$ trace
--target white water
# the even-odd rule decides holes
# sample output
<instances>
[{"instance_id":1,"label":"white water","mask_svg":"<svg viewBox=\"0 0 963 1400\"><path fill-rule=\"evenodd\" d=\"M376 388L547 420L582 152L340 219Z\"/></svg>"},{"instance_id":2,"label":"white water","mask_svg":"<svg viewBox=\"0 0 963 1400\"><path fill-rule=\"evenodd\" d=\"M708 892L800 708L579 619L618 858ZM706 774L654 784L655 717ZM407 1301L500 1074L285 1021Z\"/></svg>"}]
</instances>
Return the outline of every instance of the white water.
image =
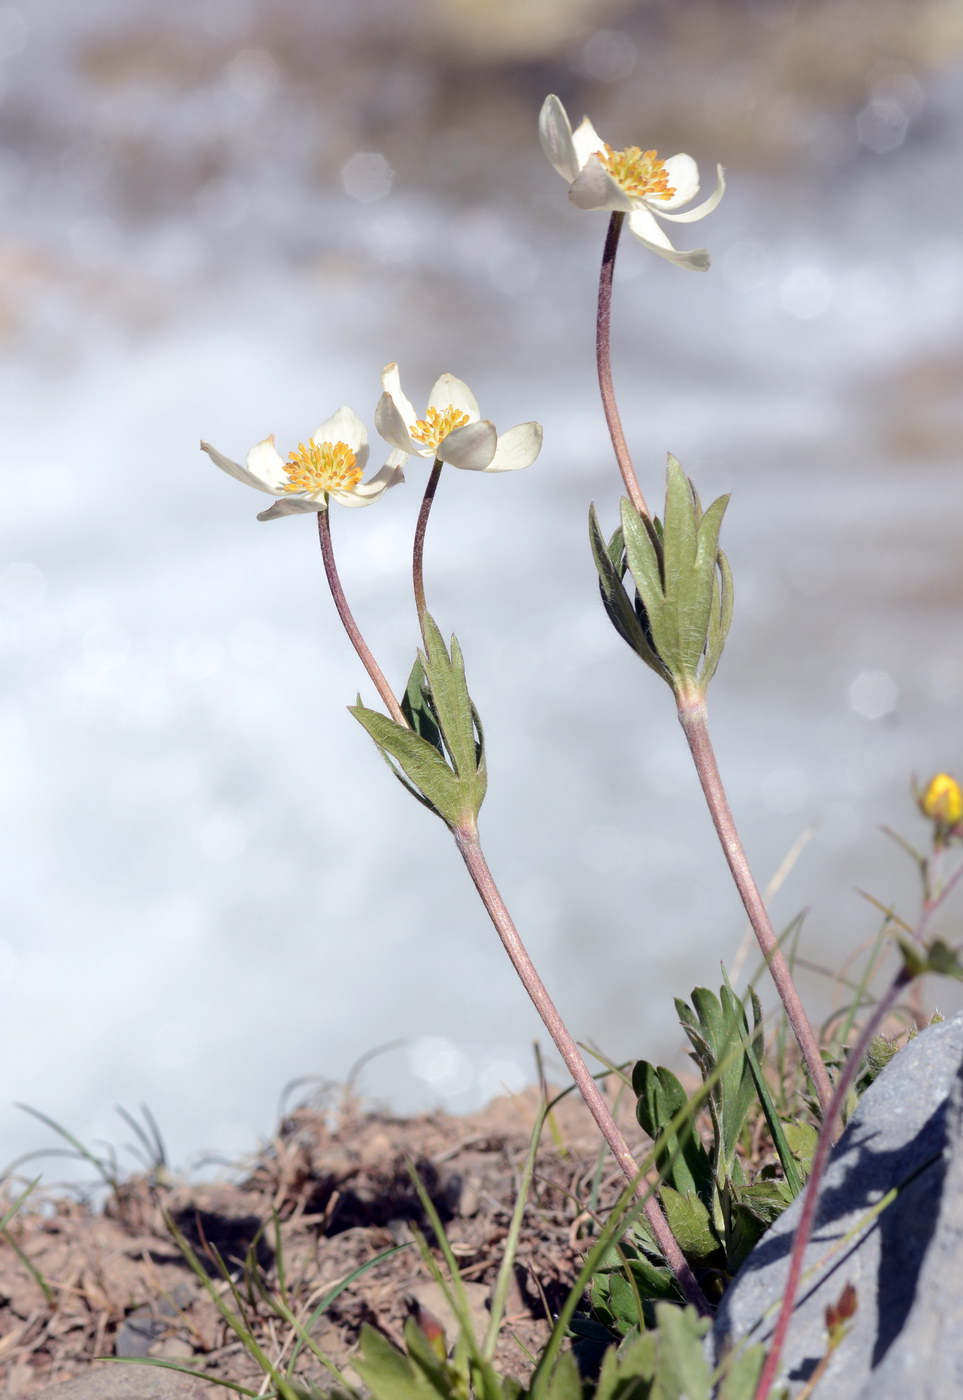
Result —
<instances>
[{"instance_id":1,"label":"white water","mask_svg":"<svg viewBox=\"0 0 963 1400\"><path fill-rule=\"evenodd\" d=\"M2 801L0 1154L6 1159L53 1140L11 1104L32 1103L85 1140L129 1138L112 1107L148 1102L179 1165L205 1147L235 1154L271 1131L281 1086L300 1075L340 1081L368 1049L405 1039L363 1070L361 1090L402 1108L467 1105L531 1079L538 1026L443 830L395 785L344 707L368 687L326 598L312 519L257 524L261 501L212 469L195 445L201 435L235 457L270 430L290 444L345 400L371 420L381 364L396 357L416 405L443 368L463 375L501 428L537 416L547 432L542 459L518 478L449 473L432 519L427 574L432 610L462 640L489 744L490 792L482 820L490 860L529 946L576 1033L615 1056L679 1054L671 1002L733 960L743 926L665 691L609 629L597 599L584 522L590 498L611 525L619 498L592 378L592 299L604 221L571 210L533 135L539 84L511 98L533 116L506 154L504 187L480 129L448 129L434 167L413 153L390 187L373 154L364 100L350 113L283 81L251 11L234 35L201 10L197 68L125 72L90 61L92 38L149 32L148 10L104 0L98 9L0 10L0 49L8 53L6 192L5 518L0 565ZM957 167L963 99L957 70L906 87L902 145L874 136L873 111L835 111L782 173L754 174L729 157L730 192L714 217L681 232L713 249L714 271L690 277L628 245L620 255L615 352L624 418L650 498L657 496L666 448L681 458L706 499L733 490L723 538L736 577L736 622L711 698L718 755L752 860L764 882L807 826L817 831L772 906L778 924L807 907L805 953L836 967L879 926L856 886L913 915L913 872L877 826L924 838L906 789L911 775L960 766L961 644L959 334L963 294ZM416 635L405 570L423 470L414 463L407 486L370 511L337 513L334 535L350 600L385 670L401 684ZM381 124L424 125L417 98L431 71L422 55Z\"/></svg>"}]
</instances>

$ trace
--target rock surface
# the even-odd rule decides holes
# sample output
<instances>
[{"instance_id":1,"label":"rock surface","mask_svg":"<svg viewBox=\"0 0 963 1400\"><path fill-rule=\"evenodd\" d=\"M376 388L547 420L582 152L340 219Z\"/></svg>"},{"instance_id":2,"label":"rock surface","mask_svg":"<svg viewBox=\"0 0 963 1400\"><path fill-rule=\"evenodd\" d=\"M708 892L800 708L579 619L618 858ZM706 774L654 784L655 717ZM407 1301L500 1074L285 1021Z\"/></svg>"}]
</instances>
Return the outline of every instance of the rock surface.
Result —
<instances>
[{"instance_id":1,"label":"rock surface","mask_svg":"<svg viewBox=\"0 0 963 1400\"><path fill-rule=\"evenodd\" d=\"M168 1369L119 1364L107 1366L96 1366L78 1376L45 1389L37 1400L216 1400L220 1388L211 1383Z\"/></svg>"},{"instance_id":2,"label":"rock surface","mask_svg":"<svg viewBox=\"0 0 963 1400\"><path fill-rule=\"evenodd\" d=\"M963 1161L963 1070L959 1071L949 1103L941 1201L935 1234L926 1252L908 1318L896 1343L891 1346L861 1393L860 1400L902 1400L911 1395L917 1400L941 1400L963 1396Z\"/></svg>"},{"instance_id":3,"label":"rock surface","mask_svg":"<svg viewBox=\"0 0 963 1400\"><path fill-rule=\"evenodd\" d=\"M782 1376L797 1394L826 1352L825 1308L852 1282L859 1304L849 1332L818 1382L818 1400L955 1400L963 1390L963 1016L925 1030L895 1057L865 1095L832 1156L823 1184L815 1229L806 1253L802 1287L783 1356ZM798 1199L754 1250L724 1299L711 1336L717 1360L741 1339L766 1342L771 1335L787 1275L790 1249L802 1202ZM895 1190L895 1199L880 1209L884 1197Z\"/></svg>"}]
</instances>

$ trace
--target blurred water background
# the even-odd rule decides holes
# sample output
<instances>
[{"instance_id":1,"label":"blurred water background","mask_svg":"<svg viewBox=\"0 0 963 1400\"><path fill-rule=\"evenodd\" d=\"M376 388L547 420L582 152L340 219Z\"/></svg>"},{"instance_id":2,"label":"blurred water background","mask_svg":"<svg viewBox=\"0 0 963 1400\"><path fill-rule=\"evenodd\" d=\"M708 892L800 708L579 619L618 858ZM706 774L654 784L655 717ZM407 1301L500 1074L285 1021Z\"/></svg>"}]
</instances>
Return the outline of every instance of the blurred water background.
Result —
<instances>
[{"instance_id":1,"label":"blurred water background","mask_svg":"<svg viewBox=\"0 0 963 1400\"><path fill-rule=\"evenodd\" d=\"M727 166L730 192L709 221L679 230L681 246L708 245L715 264L705 277L679 271L626 240L617 274L614 356L626 428L651 500L671 449L708 497L733 491L723 539L736 576L736 621L711 697L718 756L757 876L765 883L808 828L814 834L772 903L780 927L804 909L806 957L836 969L875 934L880 919L856 889L913 914L914 872L878 826L923 839L909 778L961 765L963 185L963 7L955 0L354 0L30 1L0 6L4 513L0 575L3 883L0 887L0 1142L4 1159L51 1140L12 1101L32 1103L88 1141L129 1137L113 1108L148 1102L179 1165L204 1149L236 1154L271 1132L281 1086L300 1075L342 1081L360 1055L399 1040L360 1071L361 1093L403 1109L468 1106L532 1080L537 1023L443 829L395 785L344 706L369 690L326 597L312 517L256 524L262 501L214 470L196 447L202 435L235 458L270 431L289 447L344 401L371 421L381 365L396 358L416 406L442 369L464 377L501 429L534 416L546 426L542 458L518 477L447 473L429 534L428 596L440 623L460 634L489 743L490 793L482 819L490 860L537 962L577 1035L618 1056L678 1057L672 1002L736 957L744 922L692 774L669 694L612 633L599 605L585 531L589 499L613 525L619 492L594 385L593 299L606 217L577 212L536 144L540 100L553 90L616 146L637 143ZM334 513L335 541L356 614L389 676L406 675L416 635L405 570L424 469L414 462L408 484L371 511ZM831 1008L833 987L815 972L804 985L819 1015Z\"/></svg>"}]
</instances>

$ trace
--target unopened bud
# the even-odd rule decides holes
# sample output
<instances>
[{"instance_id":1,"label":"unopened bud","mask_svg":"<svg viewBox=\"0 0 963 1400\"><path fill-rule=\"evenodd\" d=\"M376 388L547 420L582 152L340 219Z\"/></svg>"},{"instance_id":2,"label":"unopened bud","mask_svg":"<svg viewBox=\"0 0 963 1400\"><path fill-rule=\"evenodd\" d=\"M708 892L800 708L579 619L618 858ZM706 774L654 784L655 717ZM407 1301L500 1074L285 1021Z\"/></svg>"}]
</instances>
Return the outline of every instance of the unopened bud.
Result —
<instances>
[{"instance_id":1,"label":"unopened bud","mask_svg":"<svg viewBox=\"0 0 963 1400\"><path fill-rule=\"evenodd\" d=\"M963 817L963 792L955 779L946 773L940 773L933 777L918 798L920 808L924 815L945 829L955 827Z\"/></svg>"}]
</instances>

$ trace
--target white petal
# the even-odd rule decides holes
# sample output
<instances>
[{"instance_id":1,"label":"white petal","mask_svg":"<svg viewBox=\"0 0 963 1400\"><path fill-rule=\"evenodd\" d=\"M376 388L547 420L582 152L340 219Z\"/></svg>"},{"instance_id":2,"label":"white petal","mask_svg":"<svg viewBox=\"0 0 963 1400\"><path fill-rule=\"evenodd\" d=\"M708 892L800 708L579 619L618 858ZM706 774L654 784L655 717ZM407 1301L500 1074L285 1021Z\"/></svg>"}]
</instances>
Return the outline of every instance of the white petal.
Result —
<instances>
[{"instance_id":1,"label":"white petal","mask_svg":"<svg viewBox=\"0 0 963 1400\"><path fill-rule=\"evenodd\" d=\"M491 472L499 472L523 469L532 463L538 455L542 445L543 432L541 424L535 421L517 425L498 438L495 454L490 463L484 470Z\"/></svg>"},{"instance_id":2,"label":"white petal","mask_svg":"<svg viewBox=\"0 0 963 1400\"><path fill-rule=\"evenodd\" d=\"M629 216L627 221L630 230L641 243L655 253L683 267L693 270L706 270L709 265L709 256L706 250L679 251L674 248L663 230L659 227L651 213L646 208L637 208Z\"/></svg>"},{"instance_id":3,"label":"white petal","mask_svg":"<svg viewBox=\"0 0 963 1400\"><path fill-rule=\"evenodd\" d=\"M498 441L494 424L487 420L461 426L450 433L437 448L437 455L441 460L461 469L474 470L485 470L493 459Z\"/></svg>"},{"instance_id":4,"label":"white petal","mask_svg":"<svg viewBox=\"0 0 963 1400\"><path fill-rule=\"evenodd\" d=\"M341 504L350 507L358 507L368 505L379 498L389 488L404 481L403 462L407 460L407 454L391 453L388 463L368 481L360 484L352 491L334 490L329 494Z\"/></svg>"},{"instance_id":5,"label":"white petal","mask_svg":"<svg viewBox=\"0 0 963 1400\"><path fill-rule=\"evenodd\" d=\"M355 454L358 466L364 467L368 454L367 448L368 438L366 426L348 405L341 407L330 417L321 424L312 435L312 440L315 444L344 442Z\"/></svg>"},{"instance_id":6,"label":"white petal","mask_svg":"<svg viewBox=\"0 0 963 1400\"><path fill-rule=\"evenodd\" d=\"M469 422L477 422L480 417L480 410L476 399L469 387L463 381L448 373L440 375L432 388L428 402L428 407L443 411L450 407L467 414Z\"/></svg>"},{"instance_id":7,"label":"white petal","mask_svg":"<svg viewBox=\"0 0 963 1400\"><path fill-rule=\"evenodd\" d=\"M660 216L675 222L691 222L701 219L713 211L719 203L725 191L725 183L723 166L717 165L717 182L713 193L704 201L693 209L674 214L670 213L663 213L652 205L653 211Z\"/></svg>"},{"instance_id":8,"label":"white petal","mask_svg":"<svg viewBox=\"0 0 963 1400\"><path fill-rule=\"evenodd\" d=\"M243 466L226 457L208 443L202 441L200 446L217 466L235 479L254 488L273 494L266 485Z\"/></svg>"},{"instance_id":9,"label":"white petal","mask_svg":"<svg viewBox=\"0 0 963 1400\"><path fill-rule=\"evenodd\" d=\"M397 362L392 362L382 370L381 378L383 391L392 397L401 413L410 421L414 421L415 415L413 406L401 388L400 375Z\"/></svg>"},{"instance_id":10,"label":"white petal","mask_svg":"<svg viewBox=\"0 0 963 1400\"><path fill-rule=\"evenodd\" d=\"M304 513L320 513L328 507L324 498L313 500L303 496L286 496L276 501L271 507L257 515L258 521L265 521L289 515Z\"/></svg>"},{"instance_id":11,"label":"white petal","mask_svg":"<svg viewBox=\"0 0 963 1400\"><path fill-rule=\"evenodd\" d=\"M633 207L633 202L620 186L605 169L597 158L592 156L569 190L569 197L577 207L587 210L605 209L629 212Z\"/></svg>"},{"instance_id":12,"label":"white petal","mask_svg":"<svg viewBox=\"0 0 963 1400\"><path fill-rule=\"evenodd\" d=\"M579 170L585 167L591 156L605 151L606 144L598 135L588 117L584 117L582 121L574 132L572 138Z\"/></svg>"},{"instance_id":13,"label":"white petal","mask_svg":"<svg viewBox=\"0 0 963 1400\"><path fill-rule=\"evenodd\" d=\"M261 488L275 494L283 490L289 483L289 478L284 469L284 460L278 452L272 435L259 443L248 452L246 460L246 469L263 484Z\"/></svg>"},{"instance_id":14,"label":"white petal","mask_svg":"<svg viewBox=\"0 0 963 1400\"><path fill-rule=\"evenodd\" d=\"M674 188L674 194L667 200L652 198L649 205L657 214L664 210L671 210L688 203L699 191L699 176L697 162L689 154L681 153L666 159L663 163L668 179L669 187Z\"/></svg>"},{"instance_id":15,"label":"white petal","mask_svg":"<svg viewBox=\"0 0 963 1400\"><path fill-rule=\"evenodd\" d=\"M395 399L389 392L384 392L381 397L375 410L375 424L379 433L391 446L408 455L433 456L433 450L413 440L409 432L409 425L415 423L415 412L407 400L403 400L410 411L410 417L405 418Z\"/></svg>"},{"instance_id":16,"label":"white petal","mask_svg":"<svg viewBox=\"0 0 963 1400\"><path fill-rule=\"evenodd\" d=\"M556 171L570 183L576 178L580 167L573 141L572 129L564 107L559 98L553 94L545 99L539 115L539 136L543 151Z\"/></svg>"}]
</instances>

